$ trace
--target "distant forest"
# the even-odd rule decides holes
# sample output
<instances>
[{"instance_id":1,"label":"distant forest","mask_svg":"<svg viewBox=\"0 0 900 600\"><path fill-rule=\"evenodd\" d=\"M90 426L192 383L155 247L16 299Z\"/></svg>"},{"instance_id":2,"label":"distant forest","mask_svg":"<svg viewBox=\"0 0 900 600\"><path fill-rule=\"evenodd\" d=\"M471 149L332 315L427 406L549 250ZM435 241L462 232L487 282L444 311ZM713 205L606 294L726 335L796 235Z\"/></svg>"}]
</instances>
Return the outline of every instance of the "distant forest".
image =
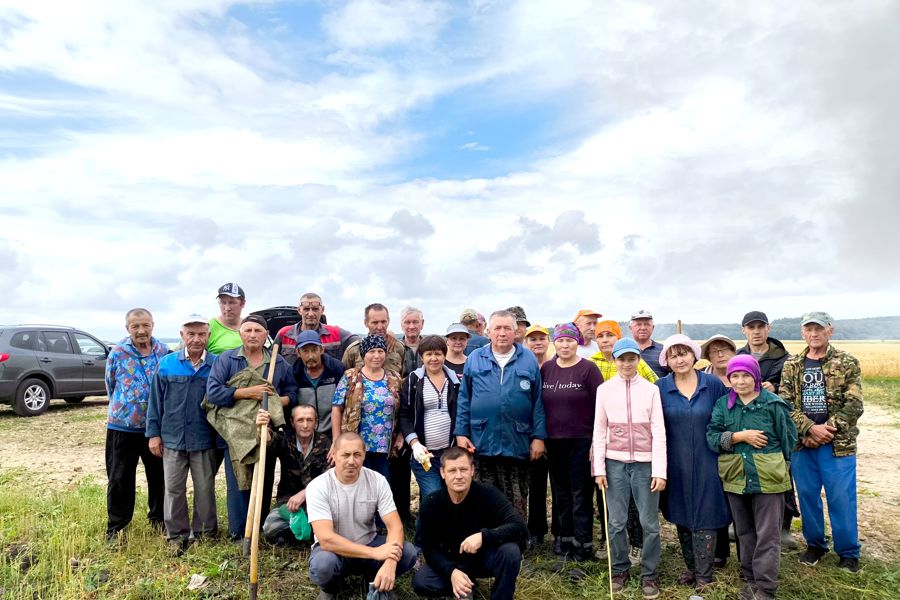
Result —
<instances>
[{"instance_id":1,"label":"distant forest","mask_svg":"<svg viewBox=\"0 0 900 600\"><path fill-rule=\"evenodd\" d=\"M900 316L890 316L855 319L837 320L834 325L835 331L832 339L841 340L900 340ZM683 332L695 339L704 340L716 334L723 334L735 340L744 340L739 323L715 324L703 324L682 322ZM791 318L775 319L772 323L771 337L784 340L800 340L800 318ZM676 332L676 325L671 323L657 323L655 329L653 339L661 340ZM628 322L622 322L623 331L627 331Z\"/></svg>"}]
</instances>

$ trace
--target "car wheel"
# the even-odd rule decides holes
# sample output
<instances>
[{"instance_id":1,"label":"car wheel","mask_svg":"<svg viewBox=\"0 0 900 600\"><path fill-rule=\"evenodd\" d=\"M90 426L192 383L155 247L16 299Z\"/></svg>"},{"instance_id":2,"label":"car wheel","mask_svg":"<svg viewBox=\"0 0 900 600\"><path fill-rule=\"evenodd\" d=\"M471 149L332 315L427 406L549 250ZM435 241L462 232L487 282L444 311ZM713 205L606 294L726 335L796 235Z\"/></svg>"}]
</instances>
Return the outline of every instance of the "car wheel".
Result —
<instances>
[{"instance_id":1,"label":"car wheel","mask_svg":"<svg viewBox=\"0 0 900 600\"><path fill-rule=\"evenodd\" d=\"M46 411L49 406L50 400L50 393L47 384L40 380L31 378L33 379L27 379L21 383L17 391L15 402L13 408L16 413L21 416L36 416L41 414Z\"/></svg>"},{"instance_id":2,"label":"car wheel","mask_svg":"<svg viewBox=\"0 0 900 600\"><path fill-rule=\"evenodd\" d=\"M79 397L72 397L66 398L64 399L66 403L71 404L77 404L82 402L85 398L86 397L83 396Z\"/></svg>"}]
</instances>

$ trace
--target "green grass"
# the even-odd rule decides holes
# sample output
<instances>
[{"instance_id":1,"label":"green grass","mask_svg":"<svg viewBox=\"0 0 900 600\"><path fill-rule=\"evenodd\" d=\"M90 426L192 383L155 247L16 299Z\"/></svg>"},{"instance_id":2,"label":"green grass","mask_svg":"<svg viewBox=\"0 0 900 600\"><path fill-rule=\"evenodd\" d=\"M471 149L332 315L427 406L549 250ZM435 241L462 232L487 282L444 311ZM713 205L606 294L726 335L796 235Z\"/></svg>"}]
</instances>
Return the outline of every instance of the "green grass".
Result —
<instances>
[{"instance_id":1,"label":"green grass","mask_svg":"<svg viewBox=\"0 0 900 600\"><path fill-rule=\"evenodd\" d=\"M122 546L108 546L105 542L105 488L86 477L74 488L58 490L35 485L33 477L24 469L0 471L0 599L115 599L138 600L163 599L247 599L248 561L240 557L239 546L223 541L205 541L191 547L183 557L168 556L163 538L149 528L145 520L146 496L139 492L134 521ZM862 572L855 576L837 569L833 553L811 569L797 563L797 552L782 554L780 598L803 600L893 599L900 596L900 552L883 561L872 559L863 549ZM575 584L552 570L556 558L546 549L525 559L516 597L525 600L554 600L609 597L605 561L593 563L584 568L589 577ZM261 544L259 599L314 598L317 590L307 578L307 551L293 551ZM663 525L664 550L661 565L662 599L686 599L693 591L673 583L683 567L670 525ZM866 379L864 388L866 402L900 413L900 379ZM703 595L706 600L734 599L741 586L734 555L727 568L717 573L718 584ZM61 408L65 422L78 423L104 419L101 411L79 412L79 407L53 407L54 414ZM23 421L17 416L1 414L0 431L26 425L39 437L41 418ZM207 575L211 585L200 593L185 590L192 573ZM413 598L408 575L398 583L398 598ZM633 578L632 587L618 598L629 600L642 597ZM225 530L224 490L219 490L220 529ZM862 485L859 491L861 499L878 493ZM484 598L488 597L487 585L480 588Z\"/></svg>"},{"instance_id":2,"label":"green grass","mask_svg":"<svg viewBox=\"0 0 900 600\"><path fill-rule=\"evenodd\" d=\"M191 598L247 598L247 562L239 556L239 546L223 541L206 541L192 546L183 557L168 556L162 536L151 531L142 515L146 497L139 495L136 517L122 546L108 546L104 540L105 514L105 489L87 479L70 491L33 489L27 473L22 470L0 474L0 599L36 598L114 598L132 600ZM863 558L863 570L857 577L836 569L832 554L813 569L797 564L797 552L783 554L780 597L800 599L893 599L900 588L900 561L881 562ZM608 593L605 561L587 565L588 578L575 584L564 575L552 573L554 558L546 548L526 560L518 585L517 598L540 600L605 597ZM307 553L262 545L260 556L260 599L314 598L317 591L306 576ZM663 598L686 598L692 591L673 583L683 566L668 530L662 561ZM718 573L718 584L703 596L708 600L732 599L741 587L733 557L727 568ZM211 586L199 593L185 590L192 573L207 575ZM397 593L400 598L413 598L408 576L401 579ZM640 598L636 581L621 599Z\"/></svg>"},{"instance_id":3,"label":"green grass","mask_svg":"<svg viewBox=\"0 0 900 600\"><path fill-rule=\"evenodd\" d=\"M891 411L895 411L900 415L900 378L865 378L863 385L864 402L876 404Z\"/></svg>"}]
</instances>

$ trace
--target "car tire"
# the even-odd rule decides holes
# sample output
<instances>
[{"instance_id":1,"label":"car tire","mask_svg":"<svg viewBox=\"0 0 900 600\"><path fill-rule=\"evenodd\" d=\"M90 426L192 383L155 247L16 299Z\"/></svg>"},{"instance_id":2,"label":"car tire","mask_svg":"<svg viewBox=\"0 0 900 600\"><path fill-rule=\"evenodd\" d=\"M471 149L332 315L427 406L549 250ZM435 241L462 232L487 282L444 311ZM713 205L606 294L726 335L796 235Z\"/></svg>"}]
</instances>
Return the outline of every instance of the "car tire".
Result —
<instances>
[{"instance_id":1,"label":"car tire","mask_svg":"<svg viewBox=\"0 0 900 600\"><path fill-rule=\"evenodd\" d=\"M72 397L66 398L64 399L66 403L71 404L77 404L82 402L85 398L84 396L79 396L81 397Z\"/></svg>"},{"instance_id":2,"label":"car tire","mask_svg":"<svg viewBox=\"0 0 900 600\"><path fill-rule=\"evenodd\" d=\"M50 393L49 388L46 383L39 379L31 378L23 381L18 388L13 408L16 413L21 416L36 416L41 414L49 408L50 400Z\"/></svg>"}]
</instances>

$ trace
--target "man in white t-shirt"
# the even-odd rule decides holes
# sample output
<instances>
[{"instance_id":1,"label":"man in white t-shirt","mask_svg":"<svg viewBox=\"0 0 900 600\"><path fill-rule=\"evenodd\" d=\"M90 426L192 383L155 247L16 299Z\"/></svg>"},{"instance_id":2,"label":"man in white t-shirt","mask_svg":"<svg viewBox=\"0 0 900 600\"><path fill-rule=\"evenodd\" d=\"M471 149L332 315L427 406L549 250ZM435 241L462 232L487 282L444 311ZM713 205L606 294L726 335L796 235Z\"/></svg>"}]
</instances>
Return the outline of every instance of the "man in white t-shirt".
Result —
<instances>
[{"instance_id":1,"label":"man in white t-shirt","mask_svg":"<svg viewBox=\"0 0 900 600\"><path fill-rule=\"evenodd\" d=\"M318 600L331 600L335 598L343 575L361 574L381 592L387 592L392 599L396 577L412 570L418 553L413 545L404 541L404 530L387 481L383 476L362 466L365 456L363 439L356 433L348 432L340 435L334 442L334 467L312 481L307 488L306 498L308 517L316 539L310 555L309 577L320 589ZM387 535L377 535L375 523L376 511L387 526Z\"/></svg>"}]
</instances>

